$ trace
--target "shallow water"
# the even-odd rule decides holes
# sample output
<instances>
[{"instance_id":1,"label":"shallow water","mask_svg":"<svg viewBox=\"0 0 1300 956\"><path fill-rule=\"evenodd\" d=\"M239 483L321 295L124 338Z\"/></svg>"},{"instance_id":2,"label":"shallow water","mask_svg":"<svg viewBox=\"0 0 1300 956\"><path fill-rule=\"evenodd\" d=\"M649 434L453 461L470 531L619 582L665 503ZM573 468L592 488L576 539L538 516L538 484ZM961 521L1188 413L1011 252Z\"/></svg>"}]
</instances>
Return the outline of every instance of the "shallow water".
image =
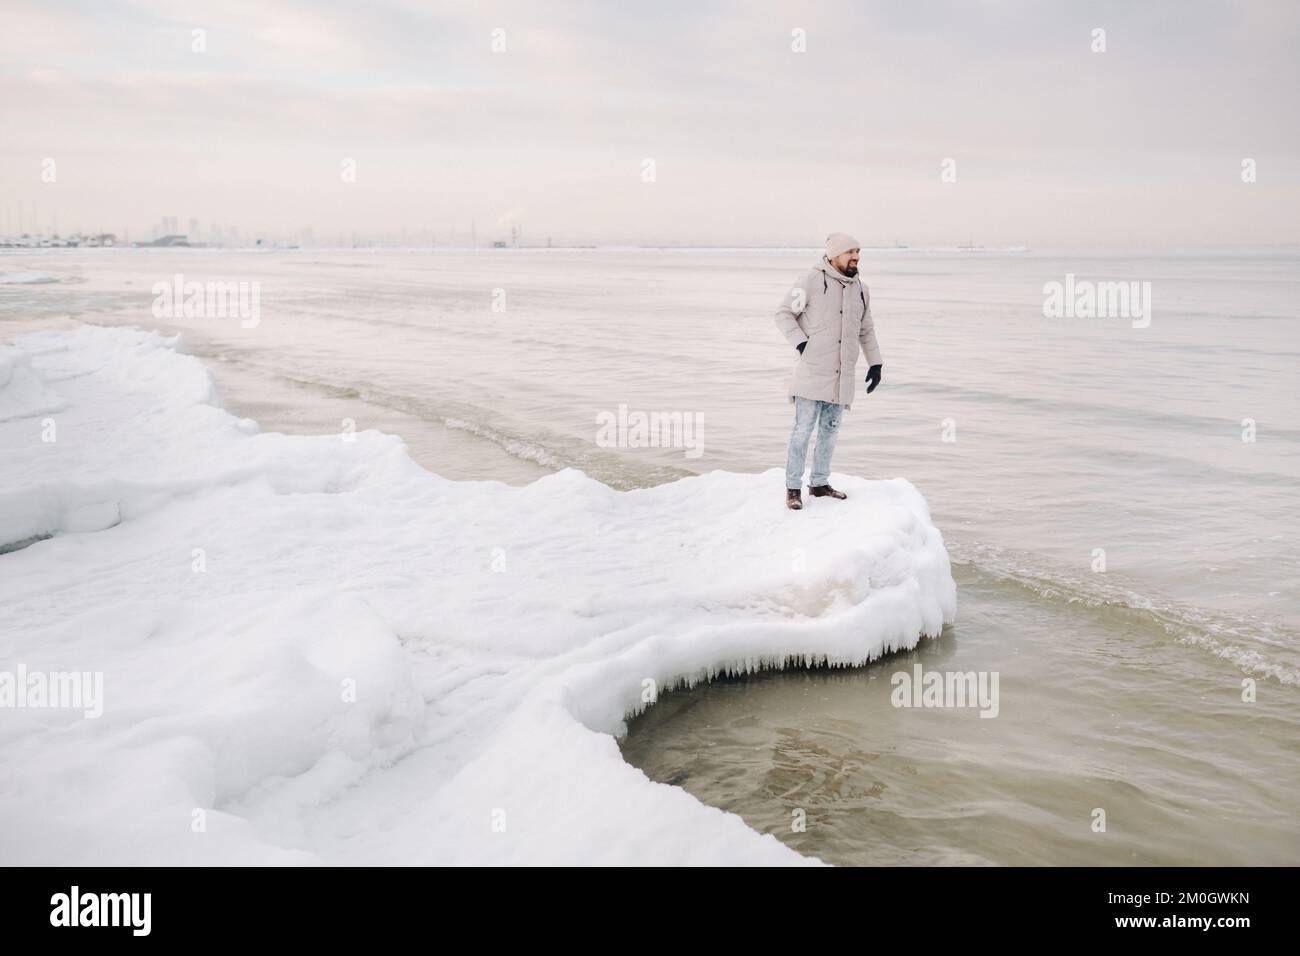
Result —
<instances>
[{"instance_id":1,"label":"shallow water","mask_svg":"<svg viewBox=\"0 0 1300 956\"><path fill-rule=\"evenodd\" d=\"M836 864L1175 865L1294 864L1300 851L1300 822L1295 813L1300 771L1300 721L1293 689L1266 685L1249 705L1217 662L1189 652L1141 615L1051 599L966 566L955 569L961 598L959 620L936 639L862 669L799 671L725 680L665 695L633 724L622 753L653 780L682 786L704 802L738 813L755 829L772 834L796 849ZM979 709L893 707L894 674L914 674L925 670L998 673L997 716L982 718ZM1104 810L1104 832L1093 828Z\"/></svg>"},{"instance_id":2,"label":"shallow water","mask_svg":"<svg viewBox=\"0 0 1300 956\"><path fill-rule=\"evenodd\" d=\"M623 748L632 762L832 862L1294 862L1300 858L1296 764L1300 699L1300 430L1300 254L1289 252L1219 255L866 253L863 263L885 361L884 386L845 415L835 470L911 479L925 495L952 554L960 591L959 623L916 653L926 668L999 672L1000 715L891 707L889 674L914 662L899 656L854 673L782 673L670 695L633 723ZM557 467L577 466L617 487L637 487L716 467L749 472L782 465L790 414L781 389L792 358L771 324L772 310L811 253L734 251L225 252L206 249L0 253L0 273L41 272L59 281L0 285L0 329L5 337L74 320L183 330L188 348L210 360L227 406L271 429L312 434L372 426L403 435L418 461L446 476L525 482ZM1154 310L1147 329L1124 319L1044 319L1043 283L1078 278L1152 281ZM154 318L152 284L180 272L186 279L259 282L262 312L256 329L229 319ZM677 448L598 447L597 416L619 408L695 415L703 424L703 456ZM1241 703L1243 677L1258 680L1258 701ZM788 833L794 808L806 810L807 833ZM1091 812L1107 810L1107 833L1093 833ZM1242 441L1244 419L1254 420L1256 441Z\"/></svg>"}]
</instances>

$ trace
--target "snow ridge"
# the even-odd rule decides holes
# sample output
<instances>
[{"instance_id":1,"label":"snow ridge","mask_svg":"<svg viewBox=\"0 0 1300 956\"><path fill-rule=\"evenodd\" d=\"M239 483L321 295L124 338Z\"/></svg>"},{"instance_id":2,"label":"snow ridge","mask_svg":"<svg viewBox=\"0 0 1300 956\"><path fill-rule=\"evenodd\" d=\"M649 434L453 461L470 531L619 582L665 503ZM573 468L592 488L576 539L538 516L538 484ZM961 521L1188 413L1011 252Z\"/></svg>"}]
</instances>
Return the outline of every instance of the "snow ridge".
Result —
<instances>
[{"instance_id":1,"label":"snow ridge","mask_svg":"<svg viewBox=\"0 0 1300 956\"><path fill-rule=\"evenodd\" d=\"M373 431L306 437L267 433L221 409L209 372L175 340L133 329L85 328L25 336L0 354L0 414L0 544L28 544L0 556L0 841L0 858L23 864L398 863L816 863L680 789L653 783L622 760L615 741L628 719L667 687L787 664L858 665L914 644L956 617L956 594L946 550L922 496L908 481L834 476L848 501L811 501L802 514L784 510L780 469L752 475L714 472L647 489L616 491L569 468L522 487L444 480L411 462L400 439ZM29 671L104 673L103 716L89 720L76 710L4 708L2 674L20 663Z\"/></svg>"}]
</instances>

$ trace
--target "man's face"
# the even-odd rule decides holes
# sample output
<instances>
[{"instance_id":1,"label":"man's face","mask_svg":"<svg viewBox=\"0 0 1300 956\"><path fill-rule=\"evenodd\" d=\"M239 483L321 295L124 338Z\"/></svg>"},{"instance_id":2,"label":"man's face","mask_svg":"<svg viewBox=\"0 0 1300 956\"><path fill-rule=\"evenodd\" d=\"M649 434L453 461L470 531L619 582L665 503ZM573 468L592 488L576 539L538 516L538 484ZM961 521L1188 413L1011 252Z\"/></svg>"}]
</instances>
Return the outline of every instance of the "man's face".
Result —
<instances>
[{"instance_id":1,"label":"man's face","mask_svg":"<svg viewBox=\"0 0 1300 956\"><path fill-rule=\"evenodd\" d=\"M860 256L860 249L854 248L836 257L832 262L836 269L848 277L853 277L857 275Z\"/></svg>"}]
</instances>

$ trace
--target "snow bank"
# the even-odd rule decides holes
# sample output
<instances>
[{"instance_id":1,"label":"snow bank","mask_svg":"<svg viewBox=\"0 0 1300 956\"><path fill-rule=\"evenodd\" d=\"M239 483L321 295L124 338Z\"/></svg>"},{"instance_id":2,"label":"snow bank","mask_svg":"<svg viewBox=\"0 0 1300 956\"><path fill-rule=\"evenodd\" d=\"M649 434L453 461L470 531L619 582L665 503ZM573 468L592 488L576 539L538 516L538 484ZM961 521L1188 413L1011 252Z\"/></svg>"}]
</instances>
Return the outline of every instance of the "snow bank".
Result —
<instances>
[{"instance_id":1,"label":"snow bank","mask_svg":"<svg viewBox=\"0 0 1300 956\"><path fill-rule=\"evenodd\" d=\"M45 385L44 381L31 370L28 355L15 347L0 347L0 422L35 417L63 410L65 406L62 400Z\"/></svg>"},{"instance_id":2,"label":"snow bank","mask_svg":"<svg viewBox=\"0 0 1300 956\"><path fill-rule=\"evenodd\" d=\"M103 672L102 717L70 709L0 707L0 860L28 864L263 863L810 863L772 837L674 787L655 784L622 760L614 738L653 691L789 660L859 664L932 635L955 616L955 589L946 552L922 497L908 482L834 477L849 501L811 501L799 515L783 509L781 470L751 476L716 472L649 489L618 493L569 469L523 487L444 480L411 462L400 439L375 432L311 437L268 434L220 409L208 371L170 340L134 330L89 328L23 337L0 360L0 407L53 408L55 441L43 441L42 411L0 420L0 546L44 539L0 556L0 672Z\"/></svg>"}]
</instances>

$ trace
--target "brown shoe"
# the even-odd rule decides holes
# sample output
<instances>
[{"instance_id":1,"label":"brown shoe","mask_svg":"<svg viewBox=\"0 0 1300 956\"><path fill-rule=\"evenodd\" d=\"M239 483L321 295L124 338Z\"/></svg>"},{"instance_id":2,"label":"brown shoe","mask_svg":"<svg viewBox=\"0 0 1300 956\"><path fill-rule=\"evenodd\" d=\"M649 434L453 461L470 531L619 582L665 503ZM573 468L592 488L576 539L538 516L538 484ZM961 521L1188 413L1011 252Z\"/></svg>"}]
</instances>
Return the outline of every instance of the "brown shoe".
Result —
<instances>
[{"instance_id":1,"label":"brown shoe","mask_svg":"<svg viewBox=\"0 0 1300 956\"><path fill-rule=\"evenodd\" d=\"M835 489L828 484L817 486L809 486L809 492L814 497L824 497L828 496L837 499L842 500L847 498L846 494Z\"/></svg>"},{"instance_id":2,"label":"brown shoe","mask_svg":"<svg viewBox=\"0 0 1300 956\"><path fill-rule=\"evenodd\" d=\"M787 489L786 502L786 506L791 510L801 510L803 506L800 489Z\"/></svg>"}]
</instances>

